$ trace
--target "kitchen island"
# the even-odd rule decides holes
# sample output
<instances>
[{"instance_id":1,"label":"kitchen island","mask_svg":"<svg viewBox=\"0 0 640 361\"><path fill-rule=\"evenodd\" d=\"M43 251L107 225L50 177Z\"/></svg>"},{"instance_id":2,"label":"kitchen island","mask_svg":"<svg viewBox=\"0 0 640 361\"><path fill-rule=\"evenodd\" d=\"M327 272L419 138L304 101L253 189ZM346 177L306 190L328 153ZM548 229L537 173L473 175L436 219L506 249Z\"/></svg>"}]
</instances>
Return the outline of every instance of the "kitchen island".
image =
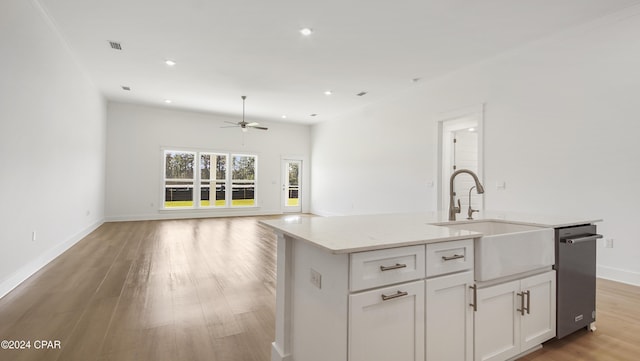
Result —
<instances>
[{"instance_id":1,"label":"kitchen island","mask_svg":"<svg viewBox=\"0 0 640 361\"><path fill-rule=\"evenodd\" d=\"M474 242L483 237L483 233L446 226L447 215L439 213L329 217L292 216L260 222L274 230L277 235L276 339L272 346L272 361L291 360L307 361L324 360L346 361L373 360L478 360L482 359L501 360L527 352L555 335L555 273L549 265L516 279L512 277L478 292L474 269ZM520 334L530 333L506 352L493 352L502 348L500 338L481 341L487 345L474 345L474 334L496 334L505 330L479 330L477 326L497 316L490 305L477 312L478 303L486 290L500 290L506 292L505 302L525 299L544 312L535 318L520 321L515 318L516 313L525 311L525 306L504 315L513 319L511 339L520 338ZM595 223L600 219L535 216L501 212L486 212L478 219L508 222L535 227L556 228ZM484 349L492 353L474 355L474 349Z\"/></svg>"}]
</instances>

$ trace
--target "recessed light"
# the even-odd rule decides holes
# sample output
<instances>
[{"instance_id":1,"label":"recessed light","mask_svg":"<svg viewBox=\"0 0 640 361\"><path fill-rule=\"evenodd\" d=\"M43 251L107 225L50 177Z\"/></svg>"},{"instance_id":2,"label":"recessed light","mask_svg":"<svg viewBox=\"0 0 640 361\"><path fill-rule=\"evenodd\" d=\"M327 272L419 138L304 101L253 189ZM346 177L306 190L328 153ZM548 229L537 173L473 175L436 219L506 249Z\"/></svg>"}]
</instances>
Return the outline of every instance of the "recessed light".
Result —
<instances>
[{"instance_id":1,"label":"recessed light","mask_svg":"<svg viewBox=\"0 0 640 361\"><path fill-rule=\"evenodd\" d=\"M281 117L282 119L286 119L287 117L287 115L282 115Z\"/></svg>"},{"instance_id":2,"label":"recessed light","mask_svg":"<svg viewBox=\"0 0 640 361\"><path fill-rule=\"evenodd\" d=\"M171 104L172 102L173 101L169 99L165 99L164 102L167 104Z\"/></svg>"},{"instance_id":3,"label":"recessed light","mask_svg":"<svg viewBox=\"0 0 640 361\"><path fill-rule=\"evenodd\" d=\"M176 62L172 60L169 59L165 61L165 63L167 66L171 66L171 67L176 65Z\"/></svg>"},{"instance_id":4,"label":"recessed light","mask_svg":"<svg viewBox=\"0 0 640 361\"><path fill-rule=\"evenodd\" d=\"M367 93L366 91L362 91L362 92L355 94L358 96L363 96L367 94Z\"/></svg>"},{"instance_id":5,"label":"recessed light","mask_svg":"<svg viewBox=\"0 0 640 361\"><path fill-rule=\"evenodd\" d=\"M121 86L122 89L126 91L130 91L132 89L128 86Z\"/></svg>"},{"instance_id":6,"label":"recessed light","mask_svg":"<svg viewBox=\"0 0 640 361\"><path fill-rule=\"evenodd\" d=\"M300 33L305 36L310 36L313 32L314 31L310 28L302 28L301 30L300 28Z\"/></svg>"},{"instance_id":7,"label":"recessed light","mask_svg":"<svg viewBox=\"0 0 640 361\"><path fill-rule=\"evenodd\" d=\"M410 82L416 83L420 81L422 79L420 78L414 78L410 80L412 81Z\"/></svg>"},{"instance_id":8,"label":"recessed light","mask_svg":"<svg viewBox=\"0 0 640 361\"><path fill-rule=\"evenodd\" d=\"M474 132L475 130L475 128L471 127L472 128L468 128L469 133L470 132Z\"/></svg>"},{"instance_id":9,"label":"recessed light","mask_svg":"<svg viewBox=\"0 0 640 361\"><path fill-rule=\"evenodd\" d=\"M315 117L319 114L313 113L309 115L312 117Z\"/></svg>"},{"instance_id":10,"label":"recessed light","mask_svg":"<svg viewBox=\"0 0 640 361\"><path fill-rule=\"evenodd\" d=\"M331 90L328 90L323 93L326 95L332 95L333 94Z\"/></svg>"}]
</instances>

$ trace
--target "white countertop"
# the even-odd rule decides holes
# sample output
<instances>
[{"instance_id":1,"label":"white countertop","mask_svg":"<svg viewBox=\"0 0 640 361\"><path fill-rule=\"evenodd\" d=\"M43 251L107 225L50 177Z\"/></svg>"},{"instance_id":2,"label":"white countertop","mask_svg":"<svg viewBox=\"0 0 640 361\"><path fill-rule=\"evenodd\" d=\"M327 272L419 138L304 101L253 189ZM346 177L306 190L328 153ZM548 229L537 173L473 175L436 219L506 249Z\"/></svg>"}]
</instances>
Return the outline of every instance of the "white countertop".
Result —
<instances>
[{"instance_id":1,"label":"white countertop","mask_svg":"<svg viewBox=\"0 0 640 361\"><path fill-rule=\"evenodd\" d=\"M288 216L275 220L267 220L259 222L277 231L300 240L308 242L335 254L356 252L387 248L439 242L472 238L481 236L481 233L455 229L434 225L447 222L448 216L447 212L431 212L429 213L393 214L323 217L300 215ZM601 219L576 217L531 215L508 212L485 211L480 215L474 215L475 220L498 220L534 226L553 228L592 223L601 221ZM457 224L468 221L459 213Z\"/></svg>"}]
</instances>

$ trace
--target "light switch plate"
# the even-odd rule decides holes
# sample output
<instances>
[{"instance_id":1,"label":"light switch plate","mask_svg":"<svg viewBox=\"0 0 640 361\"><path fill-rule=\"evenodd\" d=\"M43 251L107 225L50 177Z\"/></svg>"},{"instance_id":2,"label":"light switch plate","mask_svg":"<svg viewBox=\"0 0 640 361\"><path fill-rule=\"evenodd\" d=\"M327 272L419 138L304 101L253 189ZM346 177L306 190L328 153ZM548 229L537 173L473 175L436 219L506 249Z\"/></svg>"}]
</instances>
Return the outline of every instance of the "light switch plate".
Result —
<instances>
[{"instance_id":1,"label":"light switch plate","mask_svg":"<svg viewBox=\"0 0 640 361\"><path fill-rule=\"evenodd\" d=\"M321 279L322 277L320 273L313 269L310 269L310 282L319 289L321 289Z\"/></svg>"}]
</instances>

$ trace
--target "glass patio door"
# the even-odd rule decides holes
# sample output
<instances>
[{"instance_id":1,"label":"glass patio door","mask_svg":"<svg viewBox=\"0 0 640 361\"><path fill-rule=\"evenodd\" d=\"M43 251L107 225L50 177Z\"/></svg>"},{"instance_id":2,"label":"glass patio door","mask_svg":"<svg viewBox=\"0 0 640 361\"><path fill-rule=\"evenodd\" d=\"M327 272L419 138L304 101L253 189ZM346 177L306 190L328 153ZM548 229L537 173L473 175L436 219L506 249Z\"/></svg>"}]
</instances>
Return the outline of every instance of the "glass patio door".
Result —
<instances>
[{"instance_id":1,"label":"glass patio door","mask_svg":"<svg viewBox=\"0 0 640 361\"><path fill-rule=\"evenodd\" d=\"M284 159L282 163L283 167L282 187L283 211L286 212L301 212L301 194L302 162L301 160Z\"/></svg>"}]
</instances>

